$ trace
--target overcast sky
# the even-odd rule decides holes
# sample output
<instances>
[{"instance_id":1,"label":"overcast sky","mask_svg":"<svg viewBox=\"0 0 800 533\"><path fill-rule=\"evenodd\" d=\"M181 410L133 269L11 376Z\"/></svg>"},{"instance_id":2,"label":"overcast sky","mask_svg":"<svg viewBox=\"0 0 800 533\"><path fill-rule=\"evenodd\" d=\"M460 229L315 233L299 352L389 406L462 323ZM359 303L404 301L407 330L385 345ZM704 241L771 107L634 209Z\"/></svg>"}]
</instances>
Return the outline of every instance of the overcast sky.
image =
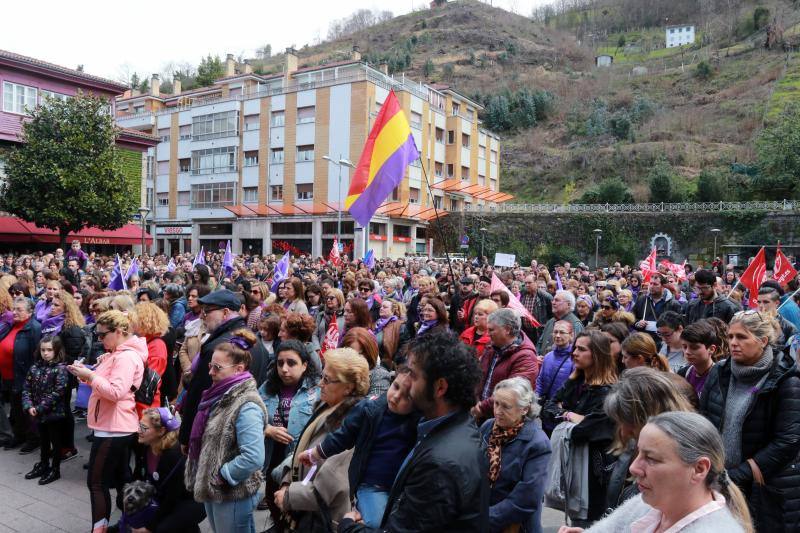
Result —
<instances>
[{"instance_id":1,"label":"overcast sky","mask_svg":"<svg viewBox=\"0 0 800 533\"><path fill-rule=\"evenodd\" d=\"M114 79L122 79L134 71L144 76L164 70L170 62L197 64L208 52L224 58L226 52L252 58L256 49L269 43L275 53L291 45L302 46L325 38L330 21L344 17L361 8L389 10L398 15L428 5L428 0L373 1L369 0L237 0L233 1L179 0L153 3L143 2L121 3L104 0L40 0L32 3L1 0L0 17L5 22L0 33L0 48L72 68L83 63L85 72ZM527 16L536 5L548 4L550 0L492 0L493 4Z\"/></svg>"}]
</instances>

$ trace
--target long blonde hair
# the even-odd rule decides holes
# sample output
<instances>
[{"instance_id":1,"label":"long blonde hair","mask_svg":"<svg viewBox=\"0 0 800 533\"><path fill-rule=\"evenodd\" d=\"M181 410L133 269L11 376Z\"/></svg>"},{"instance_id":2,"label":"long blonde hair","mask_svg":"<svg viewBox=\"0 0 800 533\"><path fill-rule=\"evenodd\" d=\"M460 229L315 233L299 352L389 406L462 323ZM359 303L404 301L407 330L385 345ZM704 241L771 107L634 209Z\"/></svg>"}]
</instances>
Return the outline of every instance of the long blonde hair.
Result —
<instances>
[{"instance_id":1,"label":"long blonde hair","mask_svg":"<svg viewBox=\"0 0 800 533\"><path fill-rule=\"evenodd\" d=\"M73 326L84 327L85 325L85 320L81 312L79 307L70 293L64 290L60 290L55 297L63 303L64 307L64 314L65 318L64 323L65 327Z\"/></svg>"}]
</instances>

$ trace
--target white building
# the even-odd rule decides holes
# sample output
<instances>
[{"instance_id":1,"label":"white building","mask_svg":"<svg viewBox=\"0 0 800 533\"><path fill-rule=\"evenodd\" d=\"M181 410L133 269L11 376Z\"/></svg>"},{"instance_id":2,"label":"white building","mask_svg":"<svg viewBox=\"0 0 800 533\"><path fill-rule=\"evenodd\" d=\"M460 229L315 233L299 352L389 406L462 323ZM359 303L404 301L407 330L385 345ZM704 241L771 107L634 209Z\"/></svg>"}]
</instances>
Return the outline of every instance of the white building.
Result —
<instances>
[{"instance_id":1,"label":"white building","mask_svg":"<svg viewBox=\"0 0 800 533\"><path fill-rule=\"evenodd\" d=\"M695 26L691 25L682 25L680 26L668 26L665 31L666 37L666 48L678 47L684 45L693 44L695 40Z\"/></svg>"}]
</instances>

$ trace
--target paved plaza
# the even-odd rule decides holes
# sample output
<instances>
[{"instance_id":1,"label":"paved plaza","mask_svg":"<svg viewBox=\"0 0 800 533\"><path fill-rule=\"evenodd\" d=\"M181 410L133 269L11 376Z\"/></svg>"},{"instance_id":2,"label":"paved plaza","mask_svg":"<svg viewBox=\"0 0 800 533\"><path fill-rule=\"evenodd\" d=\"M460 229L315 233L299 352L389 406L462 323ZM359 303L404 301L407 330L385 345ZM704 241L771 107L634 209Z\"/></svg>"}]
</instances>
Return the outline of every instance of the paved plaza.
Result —
<instances>
[{"instance_id":1,"label":"paved plaza","mask_svg":"<svg viewBox=\"0 0 800 533\"><path fill-rule=\"evenodd\" d=\"M49 533L59 532L84 533L90 530L90 509L89 494L86 485L86 471L83 466L88 460L90 443L85 440L88 431L84 422L76 422L76 445L80 451L78 457L62 464L60 480L45 486L39 486L36 480L25 480L24 476L38 459L38 451L27 455L20 455L18 449L7 451L0 449L0 532ZM555 533L563 522L563 515L551 509L545 509L543 515L544 533ZM264 531L270 524L269 512L256 512L256 531ZM120 513L115 509L110 523L116 523ZM211 532L210 527L204 522L201 526L202 532Z\"/></svg>"}]
</instances>

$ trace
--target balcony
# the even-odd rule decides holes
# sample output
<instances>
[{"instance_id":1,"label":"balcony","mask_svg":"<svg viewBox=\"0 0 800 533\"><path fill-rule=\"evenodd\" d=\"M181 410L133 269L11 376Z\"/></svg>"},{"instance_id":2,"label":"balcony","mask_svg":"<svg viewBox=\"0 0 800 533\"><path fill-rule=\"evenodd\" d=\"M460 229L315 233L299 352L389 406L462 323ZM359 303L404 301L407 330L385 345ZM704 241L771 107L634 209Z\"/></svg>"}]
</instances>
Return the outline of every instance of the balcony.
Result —
<instances>
[{"instance_id":1,"label":"balcony","mask_svg":"<svg viewBox=\"0 0 800 533\"><path fill-rule=\"evenodd\" d=\"M143 111L136 113L120 113L115 119L118 126L136 130L148 131L152 129L155 124L155 117L153 113L149 111Z\"/></svg>"}]
</instances>

